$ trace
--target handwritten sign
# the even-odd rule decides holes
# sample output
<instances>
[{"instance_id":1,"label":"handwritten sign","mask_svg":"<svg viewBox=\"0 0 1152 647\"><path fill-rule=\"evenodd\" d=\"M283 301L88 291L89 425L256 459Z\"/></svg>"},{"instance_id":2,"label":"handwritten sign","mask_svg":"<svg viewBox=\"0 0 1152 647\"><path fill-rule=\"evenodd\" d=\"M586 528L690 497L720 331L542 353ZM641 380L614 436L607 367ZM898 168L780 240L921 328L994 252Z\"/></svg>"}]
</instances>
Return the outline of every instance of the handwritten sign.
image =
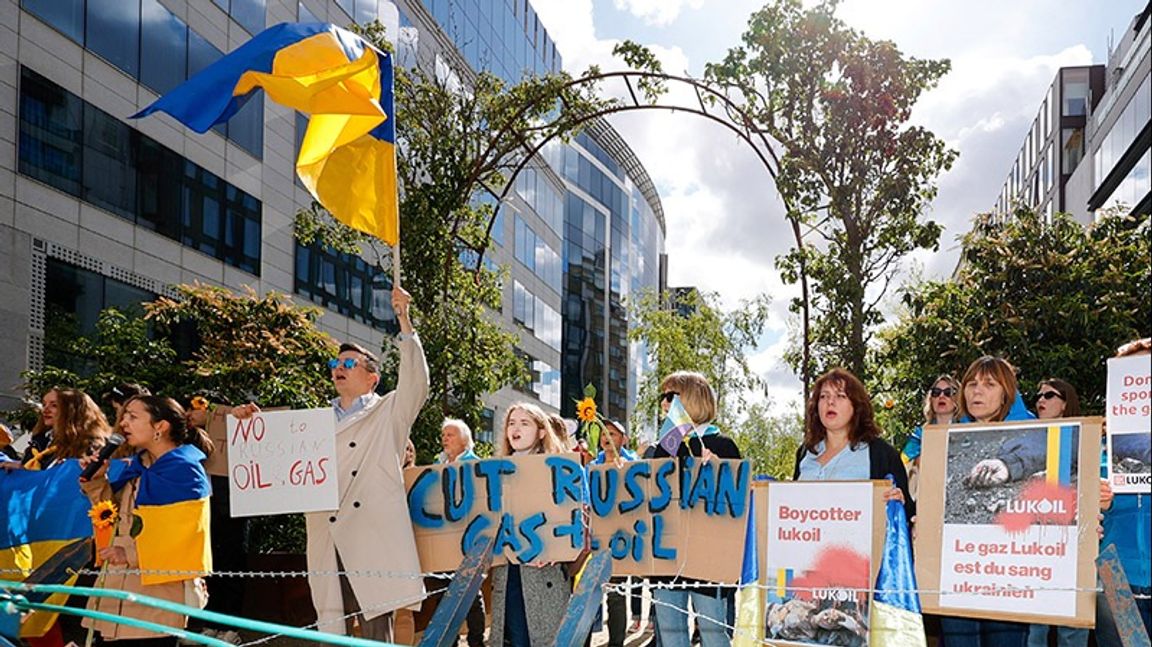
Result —
<instances>
[{"instance_id":1,"label":"handwritten sign","mask_svg":"<svg viewBox=\"0 0 1152 647\"><path fill-rule=\"evenodd\" d=\"M870 600L868 592L874 577L873 540L876 534L875 520L884 516L873 514L881 499L878 487L871 481L849 482L804 482L772 483L768 485L766 596L765 630L768 640L816 644L862 646L868 643Z\"/></svg>"},{"instance_id":2,"label":"handwritten sign","mask_svg":"<svg viewBox=\"0 0 1152 647\"><path fill-rule=\"evenodd\" d=\"M228 469L231 515L235 517L332 510L338 507L338 493L335 444L335 417L331 408L262 412L242 421L228 415L227 423Z\"/></svg>"},{"instance_id":3,"label":"handwritten sign","mask_svg":"<svg viewBox=\"0 0 1152 647\"><path fill-rule=\"evenodd\" d=\"M747 461L683 459L628 462L619 468L613 465L588 466L592 550L606 549L613 556L613 575L677 575L718 582L735 582L739 580L744 551L745 525L748 512L750 465Z\"/></svg>"},{"instance_id":4,"label":"handwritten sign","mask_svg":"<svg viewBox=\"0 0 1152 647\"><path fill-rule=\"evenodd\" d=\"M1152 493L1152 436L1149 432L1152 427L1152 360L1147 355L1108 359L1107 391L1108 479L1115 493Z\"/></svg>"},{"instance_id":5,"label":"handwritten sign","mask_svg":"<svg viewBox=\"0 0 1152 647\"><path fill-rule=\"evenodd\" d=\"M1099 419L1063 419L1050 426L1038 421L981 426L965 425L926 431L916 539L917 575L921 588L941 591L921 595L926 612L1040 623L1088 626L1094 621L1095 531L1100 481L1095 476L1099 459Z\"/></svg>"},{"instance_id":6,"label":"handwritten sign","mask_svg":"<svg viewBox=\"0 0 1152 647\"><path fill-rule=\"evenodd\" d=\"M572 561L584 547L586 526L582 512L585 490L585 473L577 454L552 454L489 459L407 469L404 474L409 510L423 572L455 571L467 549L495 535L494 554L515 563Z\"/></svg>"}]
</instances>

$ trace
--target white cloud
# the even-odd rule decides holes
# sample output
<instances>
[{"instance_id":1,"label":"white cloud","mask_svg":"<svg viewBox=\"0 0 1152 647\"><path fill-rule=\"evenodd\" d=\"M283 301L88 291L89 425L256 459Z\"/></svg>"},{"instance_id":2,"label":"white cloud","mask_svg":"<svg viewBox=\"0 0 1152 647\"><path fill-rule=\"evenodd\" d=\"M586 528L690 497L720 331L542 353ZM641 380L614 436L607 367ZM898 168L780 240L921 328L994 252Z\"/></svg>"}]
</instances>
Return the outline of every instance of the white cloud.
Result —
<instances>
[{"instance_id":1,"label":"white cloud","mask_svg":"<svg viewBox=\"0 0 1152 647\"><path fill-rule=\"evenodd\" d=\"M703 0L613 0L616 8L620 10L626 11L652 25L663 26L674 22L679 16L683 9L688 8L699 9L703 4Z\"/></svg>"}]
</instances>

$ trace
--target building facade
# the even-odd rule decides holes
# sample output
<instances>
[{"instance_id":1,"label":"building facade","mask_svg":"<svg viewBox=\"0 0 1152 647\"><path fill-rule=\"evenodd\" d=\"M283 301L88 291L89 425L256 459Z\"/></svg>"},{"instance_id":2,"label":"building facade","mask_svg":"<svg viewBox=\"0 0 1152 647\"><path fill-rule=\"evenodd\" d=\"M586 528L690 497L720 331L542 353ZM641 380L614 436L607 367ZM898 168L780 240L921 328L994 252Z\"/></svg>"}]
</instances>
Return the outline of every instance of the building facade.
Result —
<instances>
[{"instance_id":1,"label":"building facade","mask_svg":"<svg viewBox=\"0 0 1152 647\"><path fill-rule=\"evenodd\" d=\"M1104 86L1104 65L1060 68L1049 88L1003 186L994 208L996 214L1009 214L1018 206L1034 209L1050 218L1054 212L1068 212L1085 222L1088 218L1086 209L1067 199L1066 186L1084 157L1086 149L1088 118L1093 106L1102 98Z\"/></svg>"},{"instance_id":2,"label":"building facade","mask_svg":"<svg viewBox=\"0 0 1152 647\"><path fill-rule=\"evenodd\" d=\"M1124 31L1116 47L1110 54L1107 67L1105 96L1090 118L1088 154L1093 162L1084 169L1091 174L1090 191L1086 197L1087 210L1097 216L1117 210L1122 212L1147 214L1152 212L1152 17L1152 10L1145 8Z\"/></svg>"},{"instance_id":3,"label":"building facade","mask_svg":"<svg viewBox=\"0 0 1152 647\"><path fill-rule=\"evenodd\" d=\"M312 201L293 175L305 118L257 96L230 123L198 136L163 115L135 121L126 118L270 24L300 20L345 24L380 19L396 37L398 63L435 65L437 74L487 68L509 80L560 68L560 57L529 3L522 1L435 0L394 3L383 0L0 0L0 255L7 269L0 278L0 335L10 351L0 358L0 409L12 407L20 394L20 371L54 360L48 334L92 332L99 310L109 306L132 307L189 282L288 293L327 308L319 326L334 336L375 347L395 324L389 298L390 278L365 259L298 244L293 235L293 215ZM529 397L556 411L562 407L561 387L568 180L542 159L519 177L496 222L491 260L510 269L501 317L520 337L518 347L534 376L530 383L492 395L490 418L497 419L508 402ZM663 238L662 221L638 227L657 241L642 248L658 255ZM653 190L638 210L648 215L660 209ZM631 281L632 260L618 266Z\"/></svg>"},{"instance_id":4,"label":"building facade","mask_svg":"<svg viewBox=\"0 0 1152 647\"><path fill-rule=\"evenodd\" d=\"M1149 213L1152 209L1152 125L1152 44L1150 10L1145 8L1131 20L1110 52L1107 65L1061 68L1052 84L995 205L996 214L1009 214L1016 205L1036 209L1050 217L1055 212L1067 212L1086 225L1103 213Z\"/></svg>"}]
</instances>

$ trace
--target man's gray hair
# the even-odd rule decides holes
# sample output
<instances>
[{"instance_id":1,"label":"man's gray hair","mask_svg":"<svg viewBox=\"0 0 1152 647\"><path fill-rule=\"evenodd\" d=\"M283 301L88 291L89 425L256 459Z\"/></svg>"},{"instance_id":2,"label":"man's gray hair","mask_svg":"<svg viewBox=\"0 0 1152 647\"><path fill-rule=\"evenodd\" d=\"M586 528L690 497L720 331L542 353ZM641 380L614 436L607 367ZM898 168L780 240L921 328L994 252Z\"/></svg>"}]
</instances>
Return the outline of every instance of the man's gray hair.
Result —
<instances>
[{"instance_id":1,"label":"man's gray hair","mask_svg":"<svg viewBox=\"0 0 1152 647\"><path fill-rule=\"evenodd\" d=\"M451 426L457 429L466 442L466 450L473 450L475 445L471 429L463 420L450 418L446 418L442 423L442 428Z\"/></svg>"}]
</instances>

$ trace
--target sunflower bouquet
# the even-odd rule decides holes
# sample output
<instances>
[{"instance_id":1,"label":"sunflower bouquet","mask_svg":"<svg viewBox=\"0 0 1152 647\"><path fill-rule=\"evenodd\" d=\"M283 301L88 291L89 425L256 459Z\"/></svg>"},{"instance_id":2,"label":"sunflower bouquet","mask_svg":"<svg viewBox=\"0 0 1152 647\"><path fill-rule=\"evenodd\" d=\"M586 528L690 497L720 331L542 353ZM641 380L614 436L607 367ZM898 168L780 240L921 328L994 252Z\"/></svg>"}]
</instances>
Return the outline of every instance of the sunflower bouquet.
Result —
<instances>
[{"instance_id":1,"label":"sunflower bouquet","mask_svg":"<svg viewBox=\"0 0 1152 647\"><path fill-rule=\"evenodd\" d=\"M588 451L594 454L599 450L601 436L605 431L603 419L599 414L595 400L597 392L593 384L587 384L584 389L584 398L576 402L576 412L582 434L588 443ZM615 459L615 446L610 444L612 448L609 458Z\"/></svg>"},{"instance_id":2,"label":"sunflower bouquet","mask_svg":"<svg viewBox=\"0 0 1152 647\"><path fill-rule=\"evenodd\" d=\"M88 514L93 527L97 566L102 565L103 561L99 556L100 549L110 546L114 535L118 510L116 505L109 499L95 503L90 509Z\"/></svg>"}]
</instances>

